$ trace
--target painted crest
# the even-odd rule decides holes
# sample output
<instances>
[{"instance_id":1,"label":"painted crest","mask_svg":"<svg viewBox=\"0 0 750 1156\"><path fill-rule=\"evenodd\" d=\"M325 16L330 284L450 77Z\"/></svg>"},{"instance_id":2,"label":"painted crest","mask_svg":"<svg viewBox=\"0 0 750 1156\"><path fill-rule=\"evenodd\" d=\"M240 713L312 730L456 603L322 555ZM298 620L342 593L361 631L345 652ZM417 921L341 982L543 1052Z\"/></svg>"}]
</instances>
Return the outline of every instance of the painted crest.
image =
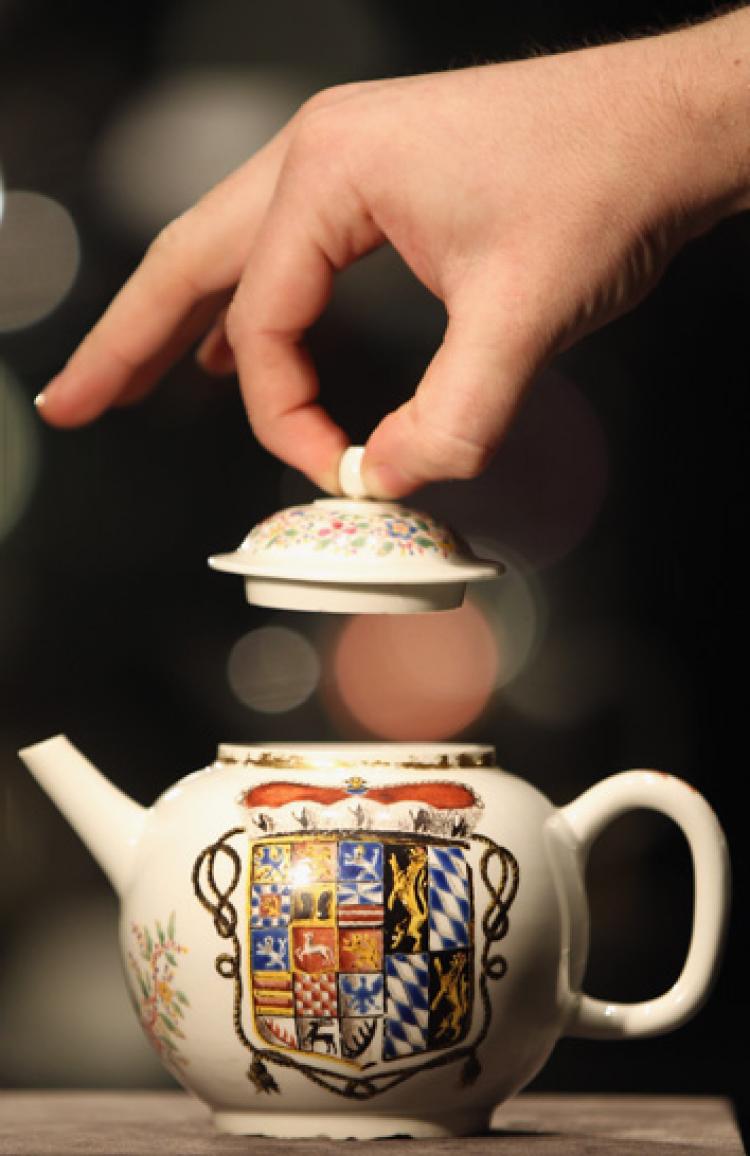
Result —
<instances>
[{"instance_id":1,"label":"painted crest","mask_svg":"<svg viewBox=\"0 0 750 1156\"><path fill-rule=\"evenodd\" d=\"M219 974L236 981L236 1030L254 1057L249 1075L263 1091L280 1090L267 1065L276 1062L296 1069L342 1094L365 1099L434 1064L464 1059L464 1083L479 1074L476 1051L487 1030L492 1007L487 994L489 981L501 978L508 964L490 947L507 933L507 913L518 886L518 868L511 853L474 830L484 807L470 787L450 781L405 783L371 787L358 775L339 787L275 781L249 788L239 800L247 825L233 829L200 855L193 874L197 897L213 915L217 933L233 942L234 952L217 957ZM238 910L230 900L241 875L241 858L229 841L246 830L249 835L245 922L248 950L243 953ZM483 904L477 911L487 932L478 949L475 942L475 843L479 843ZM221 892L214 868L220 854L229 855L234 865L230 885Z\"/></svg>"},{"instance_id":2,"label":"painted crest","mask_svg":"<svg viewBox=\"0 0 750 1156\"><path fill-rule=\"evenodd\" d=\"M472 1006L474 940L471 871L461 845L436 844L421 836L354 836L344 833L279 837L250 841L251 870L247 910L251 945L249 987L253 1020L260 1037L277 1047L338 1057L361 1068L458 1044L467 1034Z\"/></svg>"}]
</instances>

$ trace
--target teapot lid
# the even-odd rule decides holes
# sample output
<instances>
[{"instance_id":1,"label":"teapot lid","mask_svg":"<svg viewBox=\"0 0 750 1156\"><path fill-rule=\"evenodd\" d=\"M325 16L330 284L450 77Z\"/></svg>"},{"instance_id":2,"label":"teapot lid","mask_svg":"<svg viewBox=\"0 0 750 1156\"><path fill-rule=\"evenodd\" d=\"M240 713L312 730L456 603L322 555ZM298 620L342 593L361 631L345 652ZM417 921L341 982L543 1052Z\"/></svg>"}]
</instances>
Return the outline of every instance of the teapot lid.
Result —
<instances>
[{"instance_id":1,"label":"teapot lid","mask_svg":"<svg viewBox=\"0 0 750 1156\"><path fill-rule=\"evenodd\" d=\"M362 447L349 447L342 457L338 476L344 496L321 499L277 512L254 527L235 551L209 558L212 568L244 576L248 603L284 609L354 613L409 613L452 609L462 604L467 582L496 578L506 568L500 563L479 560L452 531L429 516L396 503L373 500L367 497L361 474Z\"/></svg>"}]
</instances>

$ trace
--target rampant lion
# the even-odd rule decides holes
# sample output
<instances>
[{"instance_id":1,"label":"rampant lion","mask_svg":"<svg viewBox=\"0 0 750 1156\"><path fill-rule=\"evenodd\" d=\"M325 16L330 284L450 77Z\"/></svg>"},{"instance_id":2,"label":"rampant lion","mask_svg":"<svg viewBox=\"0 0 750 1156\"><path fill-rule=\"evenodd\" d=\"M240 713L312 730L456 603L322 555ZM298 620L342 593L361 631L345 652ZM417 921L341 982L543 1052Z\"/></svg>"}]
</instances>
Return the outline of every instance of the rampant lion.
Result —
<instances>
[{"instance_id":1,"label":"rampant lion","mask_svg":"<svg viewBox=\"0 0 750 1156\"><path fill-rule=\"evenodd\" d=\"M353 954L357 962L357 967L366 971L377 972L381 966L379 946L372 938L356 932L349 932L341 941L342 950Z\"/></svg>"},{"instance_id":2,"label":"rampant lion","mask_svg":"<svg viewBox=\"0 0 750 1156\"><path fill-rule=\"evenodd\" d=\"M419 943L423 926L427 920L429 911L427 893L427 862L424 847L409 847L409 863L404 869L399 865L395 853L391 854L389 860L393 878L393 884L388 897L387 906L392 912L397 899L408 914L397 923L392 934L392 949L397 949L407 937L412 940L414 951Z\"/></svg>"},{"instance_id":3,"label":"rampant lion","mask_svg":"<svg viewBox=\"0 0 750 1156\"><path fill-rule=\"evenodd\" d=\"M447 1035L452 1043L459 1039L464 1021L469 1009L469 988L466 970L467 957L465 952L457 952L452 955L448 967L444 971L439 956L435 960L435 967L439 980L439 987L430 1005L430 1010L435 1011L444 999L449 1008L436 1032L437 1040Z\"/></svg>"}]
</instances>

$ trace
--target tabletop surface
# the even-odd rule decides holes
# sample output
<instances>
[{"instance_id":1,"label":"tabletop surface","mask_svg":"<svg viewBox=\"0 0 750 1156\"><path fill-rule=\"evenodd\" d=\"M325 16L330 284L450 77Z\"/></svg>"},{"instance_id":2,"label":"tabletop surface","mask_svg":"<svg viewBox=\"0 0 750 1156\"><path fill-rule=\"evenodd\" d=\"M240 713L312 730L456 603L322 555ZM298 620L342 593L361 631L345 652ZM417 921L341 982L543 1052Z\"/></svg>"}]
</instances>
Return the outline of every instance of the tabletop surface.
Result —
<instances>
[{"instance_id":1,"label":"tabletop surface","mask_svg":"<svg viewBox=\"0 0 750 1156\"><path fill-rule=\"evenodd\" d=\"M708 1097L535 1095L524 1094L497 1110L493 1119L493 1133L479 1137L422 1141L398 1139L357 1142L356 1156L417 1156L422 1152L435 1156L534 1156L538 1153L553 1153L557 1156L591 1156L598 1153L627 1156L721 1154L745 1153L731 1106L726 1100ZM294 1141L220 1135L214 1131L206 1109L183 1092L72 1092L0 1091L0 1152L21 1156L65 1156L100 1153L110 1156L140 1156L144 1154L199 1156L241 1152L251 1156L279 1156L283 1153L310 1156L341 1156L348 1143L315 1139Z\"/></svg>"}]
</instances>

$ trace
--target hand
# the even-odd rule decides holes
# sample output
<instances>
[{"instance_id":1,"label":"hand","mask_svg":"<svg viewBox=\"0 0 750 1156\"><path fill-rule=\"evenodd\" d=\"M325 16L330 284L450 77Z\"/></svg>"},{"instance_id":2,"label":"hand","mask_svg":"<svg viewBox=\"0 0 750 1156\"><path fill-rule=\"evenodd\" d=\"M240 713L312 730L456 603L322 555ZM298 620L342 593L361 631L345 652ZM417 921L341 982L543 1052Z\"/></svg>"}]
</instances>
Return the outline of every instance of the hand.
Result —
<instances>
[{"instance_id":1,"label":"hand","mask_svg":"<svg viewBox=\"0 0 750 1156\"><path fill-rule=\"evenodd\" d=\"M335 272L384 242L390 242L426 287L446 304L446 335L412 398L380 423L368 442L363 472L372 493L396 497L431 479L476 476L496 449L529 382L558 351L633 306L652 287L675 251L690 237L750 203L747 147L743 136L750 100L750 8L693 29L549 57L333 89L313 97L268 145L162 232L135 273L41 399L41 411L52 424L69 427L93 419L109 406L138 398L211 325L197 356L210 373L237 370L253 432L267 448L332 492L337 489L337 465L348 439L318 403L318 380L302 338L326 305Z\"/></svg>"}]
</instances>

